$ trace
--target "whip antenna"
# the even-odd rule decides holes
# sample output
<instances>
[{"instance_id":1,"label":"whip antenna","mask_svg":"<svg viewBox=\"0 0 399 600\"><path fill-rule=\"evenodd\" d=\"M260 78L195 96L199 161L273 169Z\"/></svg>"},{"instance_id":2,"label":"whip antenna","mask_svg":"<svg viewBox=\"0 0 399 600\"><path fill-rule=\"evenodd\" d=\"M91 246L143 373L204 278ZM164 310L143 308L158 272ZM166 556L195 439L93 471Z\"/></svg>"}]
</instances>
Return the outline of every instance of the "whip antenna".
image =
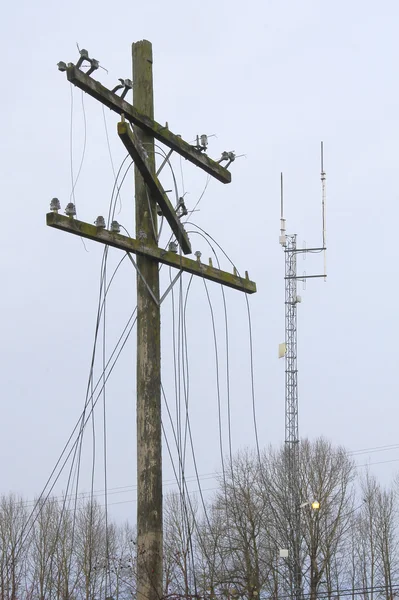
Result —
<instances>
[{"instance_id":1,"label":"whip antenna","mask_svg":"<svg viewBox=\"0 0 399 600\"><path fill-rule=\"evenodd\" d=\"M324 256L324 281L326 281L327 268L326 263L326 174L324 170L324 152L323 141L321 141L321 176L322 198L322 244Z\"/></svg>"}]
</instances>

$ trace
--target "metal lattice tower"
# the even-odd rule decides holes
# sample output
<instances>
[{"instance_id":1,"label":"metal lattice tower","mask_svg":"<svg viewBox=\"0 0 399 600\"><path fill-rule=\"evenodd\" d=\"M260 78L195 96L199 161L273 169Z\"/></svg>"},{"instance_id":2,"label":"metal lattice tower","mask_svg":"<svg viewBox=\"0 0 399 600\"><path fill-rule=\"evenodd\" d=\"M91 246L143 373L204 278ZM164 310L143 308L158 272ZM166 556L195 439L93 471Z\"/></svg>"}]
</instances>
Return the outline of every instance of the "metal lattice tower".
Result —
<instances>
[{"instance_id":1,"label":"metal lattice tower","mask_svg":"<svg viewBox=\"0 0 399 600\"><path fill-rule=\"evenodd\" d=\"M298 410L298 379L297 356L297 305L300 300L297 294L297 235L286 235L283 211L283 177L281 173L281 209L280 242L285 254L285 342L279 356L285 356L285 449L287 529L287 543L290 586L293 600L300 600L301 596L302 582L300 551L300 506L301 502L299 478L299 433Z\"/></svg>"},{"instance_id":2,"label":"metal lattice tower","mask_svg":"<svg viewBox=\"0 0 399 600\"><path fill-rule=\"evenodd\" d=\"M297 369L297 305L298 301L297 290L297 268L296 235L286 235L285 260L285 391L285 442L291 450L298 446L299 439L298 410L298 392Z\"/></svg>"},{"instance_id":3,"label":"metal lattice tower","mask_svg":"<svg viewBox=\"0 0 399 600\"><path fill-rule=\"evenodd\" d=\"M297 235L286 235L286 223L284 218L283 195L283 177L281 173L281 207L280 242L285 254L285 341L280 357L285 356L285 451L287 495L288 554L289 576L293 600L301 600L302 596L301 525L301 510L302 504L300 478L299 410L298 395L297 336L297 305L301 300L297 293L297 284L298 278L305 282L308 277L313 278L322 277L326 280L326 231L325 210L326 202L325 177L323 157L323 142L321 142L321 173L322 195L322 247L297 249ZM320 275L297 275L297 257L298 253L306 254L308 252L324 252L324 273Z\"/></svg>"},{"instance_id":4,"label":"metal lattice tower","mask_svg":"<svg viewBox=\"0 0 399 600\"><path fill-rule=\"evenodd\" d=\"M298 410L298 379L297 356L297 306L299 299L297 292L297 257L296 234L284 236L286 241L284 250L285 254L285 441L287 477L289 517L289 557L291 586L295 600L301 599L302 581L300 547L300 506L301 502L299 476L299 433Z\"/></svg>"}]
</instances>

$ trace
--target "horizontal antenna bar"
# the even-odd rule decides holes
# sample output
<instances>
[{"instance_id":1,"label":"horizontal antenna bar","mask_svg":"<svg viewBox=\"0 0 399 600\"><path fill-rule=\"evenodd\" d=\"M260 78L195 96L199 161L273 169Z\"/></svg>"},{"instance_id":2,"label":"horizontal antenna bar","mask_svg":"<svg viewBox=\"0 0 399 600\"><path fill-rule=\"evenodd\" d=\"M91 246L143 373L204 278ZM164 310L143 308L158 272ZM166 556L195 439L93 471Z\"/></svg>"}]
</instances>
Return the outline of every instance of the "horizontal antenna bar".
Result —
<instances>
[{"instance_id":1,"label":"horizontal antenna bar","mask_svg":"<svg viewBox=\"0 0 399 600\"><path fill-rule=\"evenodd\" d=\"M323 251L327 249L324 247L315 247L317 248L293 249L285 249L284 252L289 253L306 253L308 252Z\"/></svg>"},{"instance_id":2,"label":"horizontal antenna bar","mask_svg":"<svg viewBox=\"0 0 399 600\"><path fill-rule=\"evenodd\" d=\"M283 278L287 280L290 279L292 279L303 280L311 278L326 278L327 276L327 274L321 274L319 275L311 275L293 276L287 276Z\"/></svg>"}]
</instances>

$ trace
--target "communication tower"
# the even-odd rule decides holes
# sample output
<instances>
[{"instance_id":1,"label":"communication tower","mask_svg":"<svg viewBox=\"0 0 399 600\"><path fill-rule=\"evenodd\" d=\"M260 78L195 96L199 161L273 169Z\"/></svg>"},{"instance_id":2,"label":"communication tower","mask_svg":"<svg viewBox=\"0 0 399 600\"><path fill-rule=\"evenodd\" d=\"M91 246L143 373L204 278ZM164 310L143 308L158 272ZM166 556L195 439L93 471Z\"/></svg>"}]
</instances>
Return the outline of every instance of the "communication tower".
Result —
<instances>
[{"instance_id":1,"label":"communication tower","mask_svg":"<svg viewBox=\"0 0 399 600\"><path fill-rule=\"evenodd\" d=\"M326 176L324 170L324 161L323 142L321 142L321 175L322 197L322 246L313 248L297 248L297 234L286 234L286 221L284 217L284 201L283 176L281 172L281 203L280 236L279 241L284 251L285 259L285 342L279 346L279 357L285 357L285 449L287 492L288 540L288 559L292 597L296 600L301 600L302 596L301 539L301 505L303 501L301 497L299 471L300 465L298 383L297 348L297 306L301 301L297 288L298 280L305 282L309 278L326 278ZM308 253L324 253L324 273L316 275L297 274L297 255Z\"/></svg>"}]
</instances>

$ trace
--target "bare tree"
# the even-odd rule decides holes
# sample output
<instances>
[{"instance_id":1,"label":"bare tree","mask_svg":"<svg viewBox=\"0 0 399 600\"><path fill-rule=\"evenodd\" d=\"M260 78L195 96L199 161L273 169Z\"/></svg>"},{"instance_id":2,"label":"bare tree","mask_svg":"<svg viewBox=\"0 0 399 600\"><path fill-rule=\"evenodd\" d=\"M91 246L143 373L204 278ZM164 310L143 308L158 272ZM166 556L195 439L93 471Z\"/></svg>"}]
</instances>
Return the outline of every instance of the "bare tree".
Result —
<instances>
[{"instance_id":1,"label":"bare tree","mask_svg":"<svg viewBox=\"0 0 399 600\"><path fill-rule=\"evenodd\" d=\"M377 495L376 520L376 543L377 559L379 574L379 580L381 585L385 591L385 600L392 600L394 595L393 584L393 579L394 575L398 570L398 549L397 526L397 512L395 504L395 495L393 490L380 488Z\"/></svg>"},{"instance_id":2,"label":"bare tree","mask_svg":"<svg viewBox=\"0 0 399 600\"><path fill-rule=\"evenodd\" d=\"M35 510L32 516L34 522L30 534L30 544L28 577L30 582L29 587L31 593L31 597L38 600L46 600L56 597L56 588L55 584L56 576L56 566L52 558L55 553L57 525L60 513L60 509L58 501L54 499L50 499L46 502L42 501L36 504Z\"/></svg>"},{"instance_id":3,"label":"bare tree","mask_svg":"<svg viewBox=\"0 0 399 600\"><path fill-rule=\"evenodd\" d=\"M355 477L353 464L343 448L334 448L331 443L321 438L313 442L305 439L301 442L299 456L299 481L298 506L291 506L289 490L290 480L285 448L276 451L270 448L263 455L262 483L267 509L264 514L268 520L264 525L268 538L276 548L292 548L291 539L294 534L298 537L300 545L299 556L299 565L294 564L293 557L288 556L285 563L285 570L276 560L274 570L272 561L269 566L274 589L272 593L275 598L279 593L285 596L290 595L295 574L300 570L300 580L302 592L309 594L311 600L315 599L319 590L330 593L339 583L339 575L344 569L344 546L350 524L350 515L353 508L353 484ZM312 509L311 505L316 499L321 507L317 511ZM295 531L298 513L300 517L300 532Z\"/></svg>"},{"instance_id":4,"label":"bare tree","mask_svg":"<svg viewBox=\"0 0 399 600\"><path fill-rule=\"evenodd\" d=\"M196 574L197 590L200 596L207 598L214 599L217 593L224 588L229 577L224 555L225 532L226 528L224 511L220 511L214 503L210 503L200 521L199 525L196 529L195 542L195 570Z\"/></svg>"},{"instance_id":5,"label":"bare tree","mask_svg":"<svg viewBox=\"0 0 399 600\"><path fill-rule=\"evenodd\" d=\"M189 595L195 590L196 586L194 567L194 533L196 526L196 520L198 508L196 500L176 493L172 493L165 496L164 509L164 556L165 580L164 584L166 596L170 594Z\"/></svg>"},{"instance_id":6,"label":"bare tree","mask_svg":"<svg viewBox=\"0 0 399 600\"><path fill-rule=\"evenodd\" d=\"M361 492L364 499L364 504L356 521L357 531L356 531L359 544L358 549L358 580L361 586L367 591L364 596L373 600L377 574L377 552L376 543L377 511L377 497L379 490L377 480L367 472L360 482Z\"/></svg>"},{"instance_id":7,"label":"bare tree","mask_svg":"<svg viewBox=\"0 0 399 600\"><path fill-rule=\"evenodd\" d=\"M398 525L397 520L398 516L395 493L393 489L383 489L375 477L366 472L365 476L361 480L361 486L364 502L355 523L355 531L358 555L357 566L357 583L364 588L366 597L372 600L375 594L374 590L378 589L377 597L383 597L387 600L392 600L394 593L395 575L398 569Z\"/></svg>"},{"instance_id":8,"label":"bare tree","mask_svg":"<svg viewBox=\"0 0 399 600\"><path fill-rule=\"evenodd\" d=\"M292 560L278 557L280 548L287 548L296 522L290 499L285 448L269 448L260 455L247 449L226 460L224 472L220 475L218 491L200 511L194 498L172 494L165 498L164 573L164 599L170 596L191 597L195 594L205 600L214 600L223 596L231 600L285 599L292 596ZM368 473L360 480L346 452L323 439L301 442L299 468L300 491L297 509L302 517L299 535L301 584L304 597L336 600L343 590L352 591L352 600L361 595L363 600L393 600L399 581L398 497L399 478L394 487L385 489ZM137 548L135 531L129 524L117 525L105 514L104 508L95 502L70 503L54 499L39 503L30 519L24 501L11 495L0 499L0 600L96 600L111 596L116 600L129 600L136 595ZM319 510L313 510L310 503L315 499L319 502ZM355 496L361 494L361 500L355 503Z\"/></svg>"},{"instance_id":9,"label":"bare tree","mask_svg":"<svg viewBox=\"0 0 399 600\"><path fill-rule=\"evenodd\" d=\"M319 510L311 510L311 504L306 505L302 518L304 539L306 551L305 570L309 570L309 588L311 600L315 599L324 578L329 575L330 582L327 579L327 589L333 587L332 573L337 570L337 561L342 547L346 542L346 533L350 526L354 500L353 482L355 478L355 471L353 462L342 447L334 448L331 443L323 439L319 439L312 443L305 439L301 444L300 460L301 464L301 490L303 502L317 500L320 506ZM340 583L335 580L334 587Z\"/></svg>"},{"instance_id":10,"label":"bare tree","mask_svg":"<svg viewBox=\"0 0 399 600\"><path fill-rule=\"evenodd\" d=\"M8 496L2 496L0 499L0 600L16 600L22 586L24 587L25 562L29 548L29 540L24 535L25 528L28 516L28 512L22 499L12 494Z\"/></svg>"},{"instance_id":11,"label":"bare tree","mask_svg":"<svg viewBox=\"0 0 399 600\"><path fill-rule=\"evenodd\" d=\"M77 590L79 597L85 600L93 600L99 596L104 584L104 571L100 562L105 554L106 543L105 538L105 523L104 510L95 500L84 503L80 503L76 517L74 539L73 556L73 560L76 564L76 568L79 575L77 585Z\"/></svg>"},{"instance_id":12,"label":"bare tree","mask_svg":"<svg viewBox=\"0 0 399 600\"><path fill-rule=\"evenodd\" d=\"M203 539L207 540L206 557L203 561L202 575L208 567L208 589L211 595L217 592L233 597L238 596L250 599L255 599L264 594L277 596L279 573L278 554L279 550L277 528L270 507L270 493L265 491L269 486L268 480L269 474L258 454L248 449L237 453L232 459L226 458L224 472L219 479L219 491L215 494L208 512L208 518L203 520Z\"/></svg>"}]
</instances>

